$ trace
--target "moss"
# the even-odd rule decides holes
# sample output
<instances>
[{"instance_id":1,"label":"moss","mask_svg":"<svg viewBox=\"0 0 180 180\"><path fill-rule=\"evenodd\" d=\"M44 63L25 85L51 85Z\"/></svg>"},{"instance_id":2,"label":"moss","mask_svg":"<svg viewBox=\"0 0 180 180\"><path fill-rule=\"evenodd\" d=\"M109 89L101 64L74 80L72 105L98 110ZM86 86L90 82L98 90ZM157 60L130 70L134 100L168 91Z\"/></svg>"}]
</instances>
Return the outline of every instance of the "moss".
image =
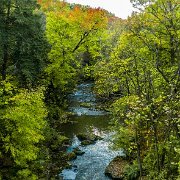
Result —
<instances>
[{"instance_id":1,"label":"moss","mask_svg":"<svg viewBox=\"0 0 180 180\"><path fill-rule=\"evenodd\" d=\"M77 154L76 156L75 152L70 152L72 153L68 153L67 156L67 157L69 161L73 160L77 158Z\"/></svg>"}]
</instances>

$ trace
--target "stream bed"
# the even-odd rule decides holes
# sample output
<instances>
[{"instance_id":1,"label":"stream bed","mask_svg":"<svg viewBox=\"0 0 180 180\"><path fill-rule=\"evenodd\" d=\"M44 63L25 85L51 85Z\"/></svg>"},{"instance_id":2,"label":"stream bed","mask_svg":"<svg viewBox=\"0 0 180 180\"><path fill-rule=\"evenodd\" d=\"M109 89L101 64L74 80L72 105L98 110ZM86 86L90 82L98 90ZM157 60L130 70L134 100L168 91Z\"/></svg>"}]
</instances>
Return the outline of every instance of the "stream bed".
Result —
<instances>
[{"instance_id":1,"label":"stream bed","mask_svg":"<svg viewBox=\"0 0 180 180\"><path fill-rule=\"evenodd\" d=\"M70 104L69 110L75 114L71 119L71 123L65 124L62 128L62 132L68 137L72 139L72 146L68 147L67 152L72 152L74 148L78 147L81 151L85 152L82 156L78 156L76 159L71 161L72 168L68 169L64 169L59 175L64 180L109 180L110 178L104 175L104 172L106 167L112 159L118 155L123 155L123 151L115 151L110 148L111 143L110 140L112 134L108 130L108 126L110 118L107 112L102 110L98 110L96 100L95 94L93 92L93 83L87 82L88 83L83 83L77 86L77 88L74 93L69 96L71 106ZM76 135L80 133L92 133L99 136L103 137L103 139L98 141L94 144L86 146L81 146L80 142L76 136Z\"/></svg>"}]
</instances>

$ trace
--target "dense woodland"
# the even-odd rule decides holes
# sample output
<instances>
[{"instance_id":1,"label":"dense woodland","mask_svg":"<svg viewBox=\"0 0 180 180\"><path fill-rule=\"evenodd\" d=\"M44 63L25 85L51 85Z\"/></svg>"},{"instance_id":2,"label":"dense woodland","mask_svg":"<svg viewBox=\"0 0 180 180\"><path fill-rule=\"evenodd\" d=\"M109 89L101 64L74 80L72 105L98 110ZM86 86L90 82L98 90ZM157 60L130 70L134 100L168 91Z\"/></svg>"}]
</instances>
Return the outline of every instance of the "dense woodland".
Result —
<instances>
[{"instance_id":1,"label":"dense woodland","mask_svg":"<svg viewBox=\"0 0 180 180\"><path fill-rule=\"evenodd\" d=\"M113 137L114 148L123 148L126 154L133 162L126 169L126 178L130 179L145 176L149 179L176 179L180 178L180 97L180 5L178 0L131 0L137 10L127 20L123 20L100 8L95 9L85 6L70 4L64 1L52 0L0 0L0 132L0 179L4 180L15 179L53 179L57 173L67 165L67 158L64 152L64 144L68 140L59 132L58 127L69 119L66 110L68 106L67 96L80 81L92 80L95 84L95 93L106 105L112 114L111 129L115 133Z\"/></svg>"}]
</instances>

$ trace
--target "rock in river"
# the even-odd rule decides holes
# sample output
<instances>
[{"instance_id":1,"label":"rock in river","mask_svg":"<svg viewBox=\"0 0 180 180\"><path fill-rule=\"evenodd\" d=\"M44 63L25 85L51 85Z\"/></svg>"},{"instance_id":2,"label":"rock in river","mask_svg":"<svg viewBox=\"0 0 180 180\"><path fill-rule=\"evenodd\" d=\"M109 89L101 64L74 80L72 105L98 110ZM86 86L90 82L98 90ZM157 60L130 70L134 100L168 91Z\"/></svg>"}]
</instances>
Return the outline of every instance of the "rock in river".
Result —
<instances>
[{"instance_id":1,"label":"rock in river","mask_svg":"<svg viewBox=\"0 0 180 180\"><path fill-rule=\"evenodd\" d=\"M75 152L71 152L67 154L68 159L69 161L73 160L77 158L77 156Z\"/></svg>"},{"instance_id":2,"label":"rock in river","mask_svg":"<svg viewBox=\"0 0 180 180\"><path fill-rule=\"evenodd\" d=\"M91 140L83 140L82 142L81 140L81 145L83 146L92 145L90 144L95 144L95 141Z\"/></svg>"},{"instance_id":3,"label":"rock in river","mask_svg":"<svg viewBox=\"0 0 180 180\"><path fill-rule=\"evenodd\" d=\"M102 140L103 139L99 136L92 134L78 134L77 137L80 141L89 140L90 141L94 141L94 142L98 140Z\"/></svg>"},{"instance_id":4,"label":"rock in river","mask_svg":"<svg viewBox=\"0 0 180 180\"><path fill-rule=\"evenodd\" d=\"M112 178L113 179L118 179L120 180L124 178L124 176L125 166L128 165L128 161L126 160L124 160L124 158L120 156L118 156L114 158L109 164L106 168L105 171L105 175L106 175Z\"/></svg>"},{"instance_id":5,"label":"rock in river","mask_svg":"<svg viewBox=\"0 0 180 180\"><path fill-rule=\"evenodd\" d=\"M85 146L87 145L94 144L97 140L101 140L104 139L99 136L92 134L78 134L77 137L81 142L81 145Z\"/></svg>"},{"instance_id":6,"label":"rock in river","mask_svg":"<svg viewBox=\"0 0 180 180\"><path fill-rule=\"evenodd\" d=\"M73 151L76 155L80 156L84 154L85 152L80 150L78 147L73 150Z\"/></svg>"}]
</instances>

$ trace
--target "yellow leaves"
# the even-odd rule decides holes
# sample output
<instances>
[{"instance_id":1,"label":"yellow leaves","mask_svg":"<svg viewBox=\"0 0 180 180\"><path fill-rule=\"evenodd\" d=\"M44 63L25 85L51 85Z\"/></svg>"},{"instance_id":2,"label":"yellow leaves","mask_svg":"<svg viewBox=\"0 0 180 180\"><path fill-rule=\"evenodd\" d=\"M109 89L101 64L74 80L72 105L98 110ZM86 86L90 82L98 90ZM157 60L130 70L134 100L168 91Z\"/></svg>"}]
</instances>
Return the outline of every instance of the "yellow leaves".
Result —
<instances>
[{"instance_id":1,"label":"yellow leaves","mask_svg":"<svg viewBox=\"0 0 180 180\"><path fill-rule=\"evenodd\" d=\"M153 103L158 104L164 101L166 97L167 96L165 96L162 94L161 94L156 98L151 99L153 100Z\"/></svg>"}]
</instances>

